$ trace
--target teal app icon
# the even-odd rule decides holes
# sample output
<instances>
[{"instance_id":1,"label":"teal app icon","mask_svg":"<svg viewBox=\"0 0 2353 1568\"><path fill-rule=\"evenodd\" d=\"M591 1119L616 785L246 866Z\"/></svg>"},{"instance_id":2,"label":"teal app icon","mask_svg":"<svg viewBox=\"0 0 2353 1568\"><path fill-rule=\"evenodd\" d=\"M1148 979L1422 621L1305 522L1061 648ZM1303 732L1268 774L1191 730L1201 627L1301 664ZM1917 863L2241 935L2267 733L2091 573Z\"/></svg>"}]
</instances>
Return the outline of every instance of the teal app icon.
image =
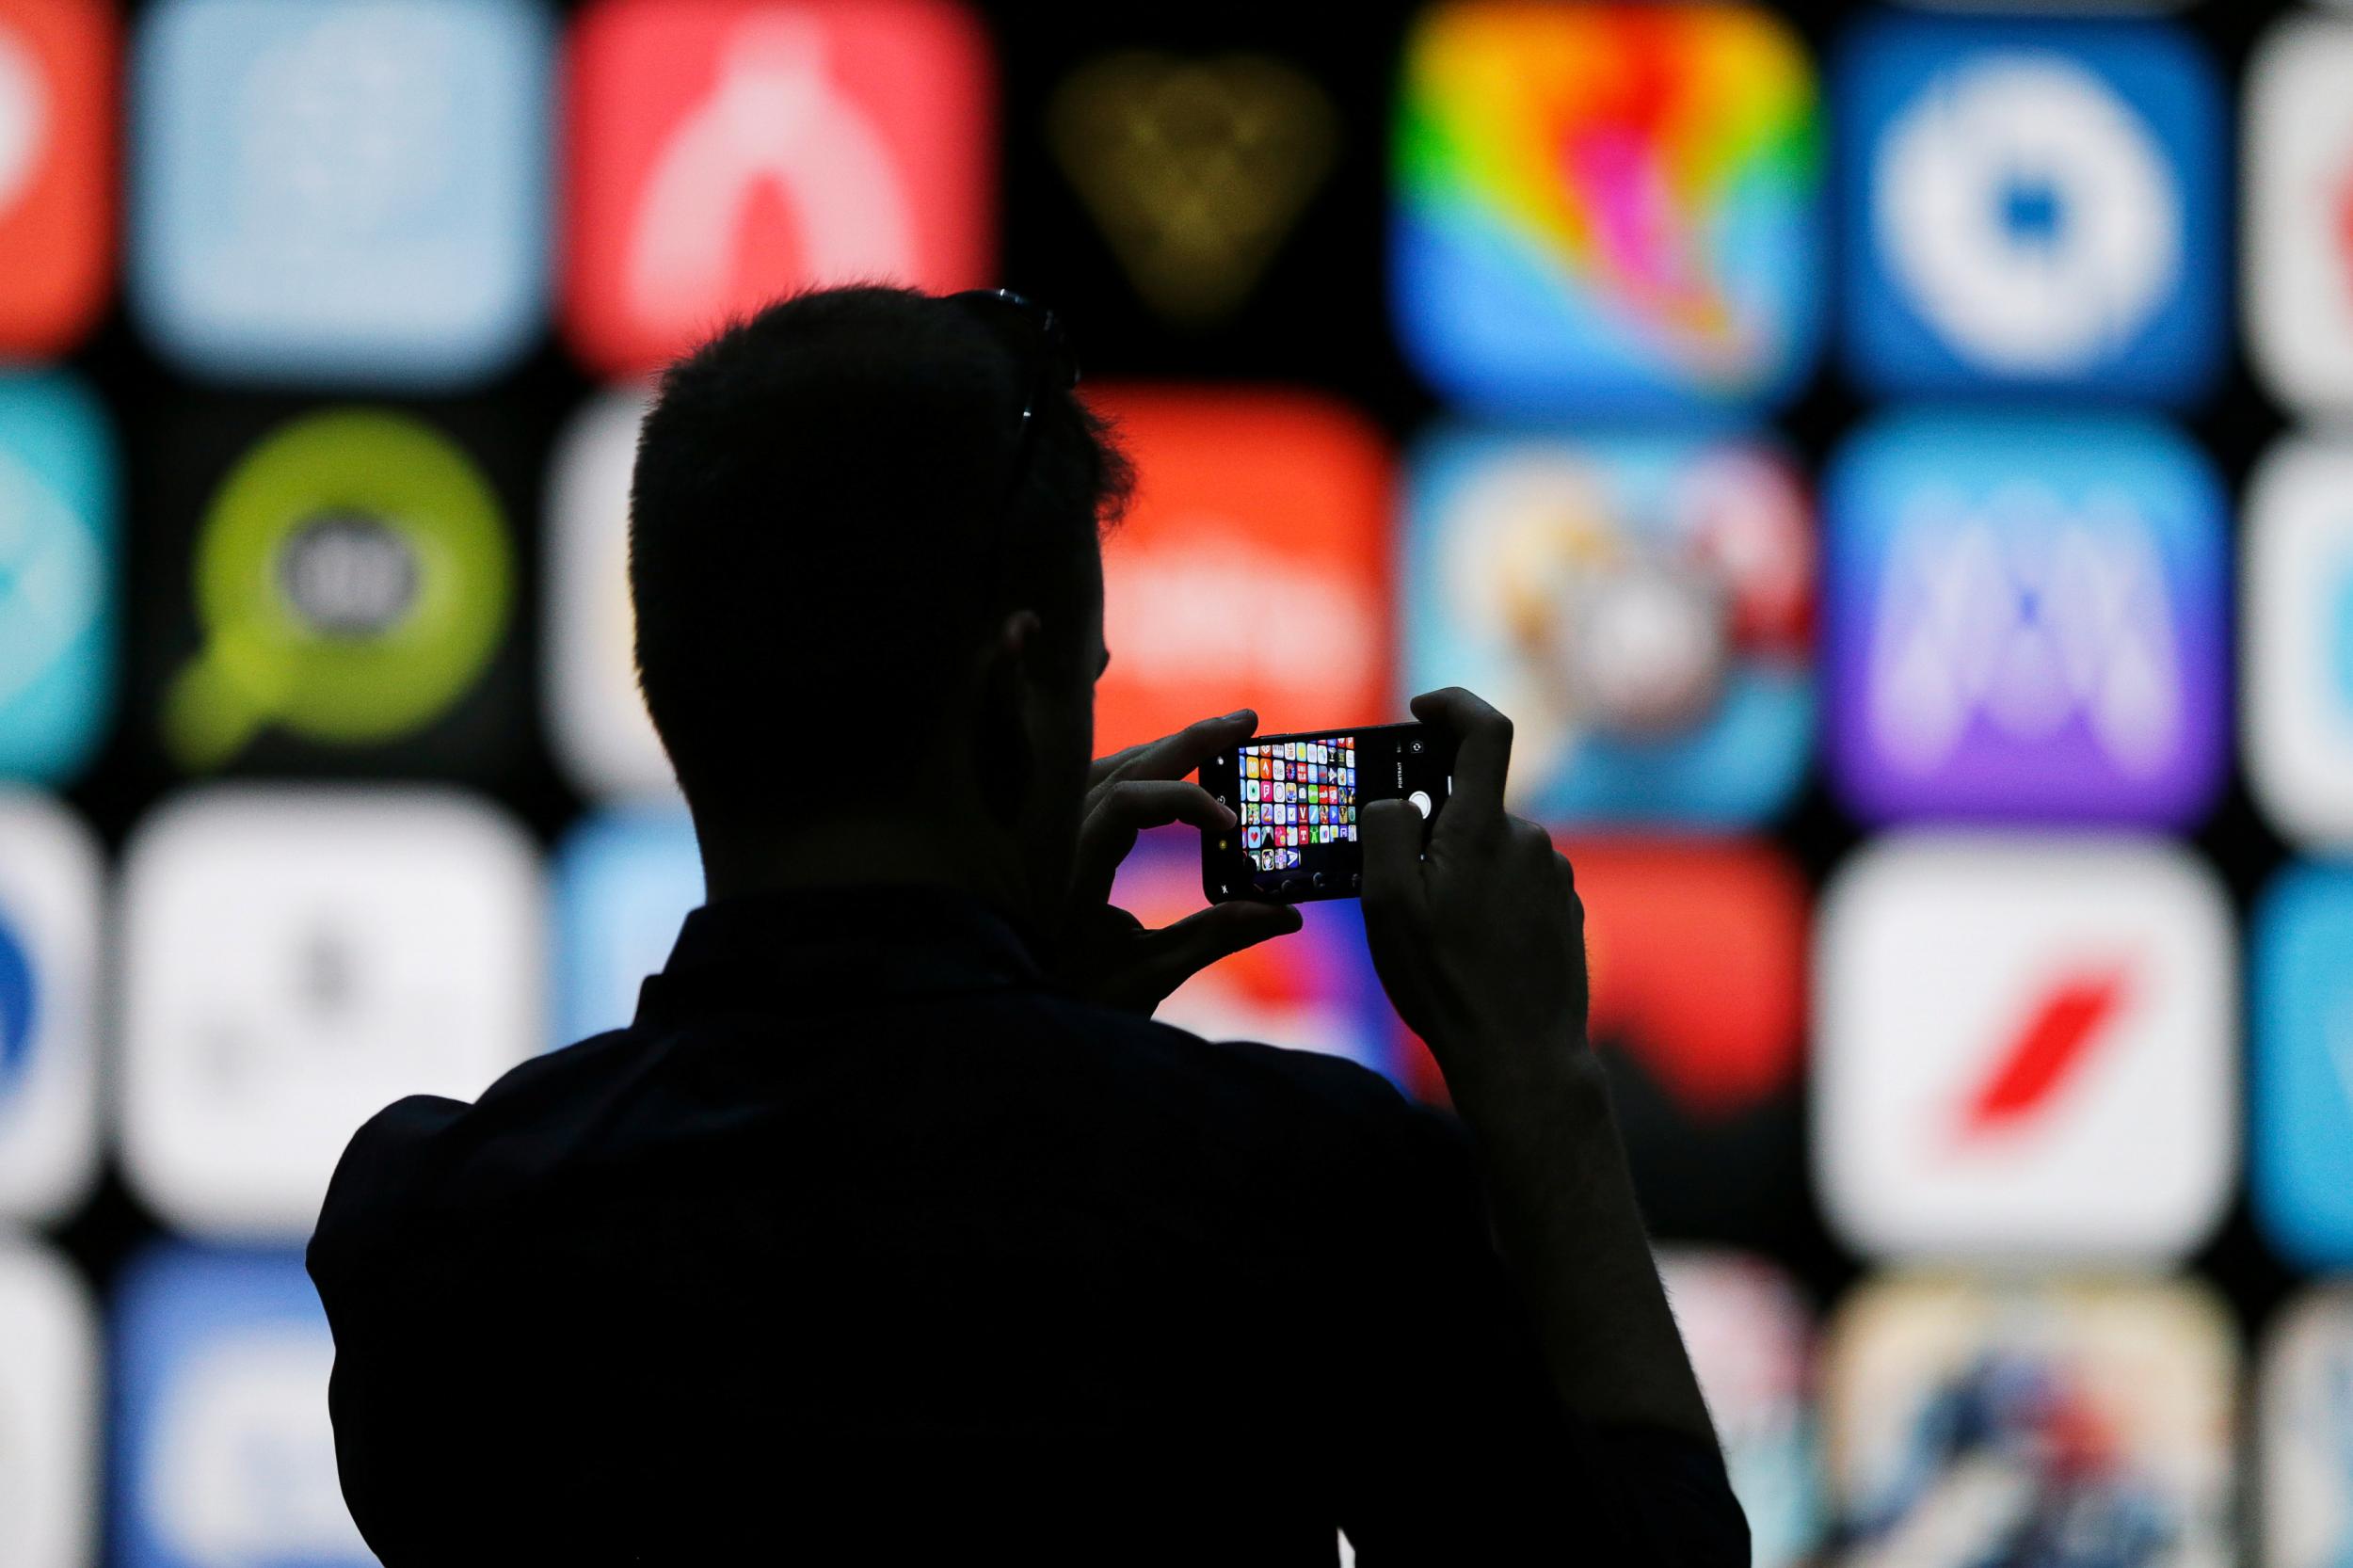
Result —
<instances>
[{"instance_id":1,"label":"teal app icon","mask_svg":"<svg viewBox=\"0 0 2353 1568\"><path fill-rule=\"evenodd\" d=\"M76 382L61 376L0 377L0 776L54 785L69 781L88 762L104 733L114 692L118 618L115 456L106 422L97 401Z\"/></svg>"}]
</instances>

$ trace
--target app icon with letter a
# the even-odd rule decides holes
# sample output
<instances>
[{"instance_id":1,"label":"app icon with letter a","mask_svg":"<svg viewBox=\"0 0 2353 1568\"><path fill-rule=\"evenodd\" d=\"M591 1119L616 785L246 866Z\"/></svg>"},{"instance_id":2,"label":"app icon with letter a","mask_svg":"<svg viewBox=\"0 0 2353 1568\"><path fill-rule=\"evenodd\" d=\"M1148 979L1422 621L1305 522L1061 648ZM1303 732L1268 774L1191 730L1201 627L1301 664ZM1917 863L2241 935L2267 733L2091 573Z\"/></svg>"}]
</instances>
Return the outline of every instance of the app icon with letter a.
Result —
<instances>
[{"instance_id":1,"label":"app icon with letter a","mask_svg":"<svg viewBox=\"0 0 2353 1568\"><path fill-rule=\"evenodd\" d=\"M2164 841L2122 836L1954 834L1881 837L1842 867L1824 894L1818 928L1813 1141L1817 1180L1833 1230L1867 1255L2026 1262L2062 1258L2159 1265L2201 1244L2223 1212L2236 1150L2234 939L2227 898L2211 871Z\"/></svg>"},{"instance_id":2,"label":"app icon with letter a","mask_svg":"<svg viewBox=\"0 0 2353 1568\"><path fill-rule=\"evenodd\" d=\"M801 286L882 280L938 292L985 283L993 248L993 76L984 38L964 8L936 0L604 0L583 16L572 44L564 326L576 353L596 369L616 376L653 368L740 314Z\"/></svg>"}]
</instances>

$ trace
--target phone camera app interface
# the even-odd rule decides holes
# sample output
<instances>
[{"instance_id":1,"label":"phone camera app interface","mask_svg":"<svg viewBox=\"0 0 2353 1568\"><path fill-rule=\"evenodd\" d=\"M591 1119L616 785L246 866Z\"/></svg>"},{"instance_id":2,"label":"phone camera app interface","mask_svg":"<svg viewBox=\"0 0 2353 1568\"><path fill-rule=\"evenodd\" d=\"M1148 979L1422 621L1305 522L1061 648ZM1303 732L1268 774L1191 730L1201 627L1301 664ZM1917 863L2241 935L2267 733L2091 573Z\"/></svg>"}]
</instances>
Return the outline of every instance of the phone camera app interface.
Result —
<instances>
[{"instance_id":1,"label":"phone camera app interface","mask_svg":"<svg viewBox=\"0 0 2353 1568\"><path fill-rule=\"evenodd\" d=\"M1337 735L1308 740L1288 739L1247 744L1239 750L1239 814L1243 848L1260 877L1276 878L1289 872L1312 873L1336 858L1334 846L1355 844L1357 836L1357 748L1354 735Z\"/></svg>"}]
</instances>

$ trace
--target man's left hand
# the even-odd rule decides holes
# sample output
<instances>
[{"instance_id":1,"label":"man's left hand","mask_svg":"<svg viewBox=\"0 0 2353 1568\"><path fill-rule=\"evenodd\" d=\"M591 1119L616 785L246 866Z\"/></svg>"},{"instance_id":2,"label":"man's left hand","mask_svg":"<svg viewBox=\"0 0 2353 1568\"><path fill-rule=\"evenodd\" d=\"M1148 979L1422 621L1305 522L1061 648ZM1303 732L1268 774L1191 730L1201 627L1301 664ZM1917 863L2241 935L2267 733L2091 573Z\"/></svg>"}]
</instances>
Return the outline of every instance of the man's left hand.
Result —
<instances>
[{"instance_id":1,"label":"man's left hand","mask_svg":"<svg viewBox=\"0 0 2353 1568\"><path fill-rule=\"evenodd\" d=\"M1256 712L1247 710L1196 722L1177 733L1099 759L1091 766L1076 861L1071 907L1063 943L1063 978L1075 991L1098 1002L1147 1015L1194 973L1226 955L1301 928L1301 914L1289 905L1242 901L1213 904L1160 929L1146 929L1135 916L1109 903L1115 873L1144 830L1180 822L1209 832L1235 826L1236 815L1188 777L1205 761L1253 734Z\"/></svg>"}]
</instances>

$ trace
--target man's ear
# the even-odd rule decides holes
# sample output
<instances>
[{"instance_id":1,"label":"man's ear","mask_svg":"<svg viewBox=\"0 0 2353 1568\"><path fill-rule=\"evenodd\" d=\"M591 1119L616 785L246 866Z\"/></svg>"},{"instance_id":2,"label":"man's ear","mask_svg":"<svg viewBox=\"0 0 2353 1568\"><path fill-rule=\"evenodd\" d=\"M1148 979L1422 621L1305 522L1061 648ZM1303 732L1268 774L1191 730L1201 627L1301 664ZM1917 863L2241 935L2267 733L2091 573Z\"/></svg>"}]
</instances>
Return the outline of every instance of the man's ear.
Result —
<instances>
[{"instance_id":1,"label":"man's ear","mask_svg":"<svg viewBox=\"0 0 2353 1568\"><path fill-rule=\"evenodd\" d=\"M1009 826L1018 820L1033 783L1037 750L1030 728L1032 667L1043 622L1034 611L1023 609L1007 615L984 650L974 739L974 759L983 805L992 819Z\"/></svg>"}]
</instances>

